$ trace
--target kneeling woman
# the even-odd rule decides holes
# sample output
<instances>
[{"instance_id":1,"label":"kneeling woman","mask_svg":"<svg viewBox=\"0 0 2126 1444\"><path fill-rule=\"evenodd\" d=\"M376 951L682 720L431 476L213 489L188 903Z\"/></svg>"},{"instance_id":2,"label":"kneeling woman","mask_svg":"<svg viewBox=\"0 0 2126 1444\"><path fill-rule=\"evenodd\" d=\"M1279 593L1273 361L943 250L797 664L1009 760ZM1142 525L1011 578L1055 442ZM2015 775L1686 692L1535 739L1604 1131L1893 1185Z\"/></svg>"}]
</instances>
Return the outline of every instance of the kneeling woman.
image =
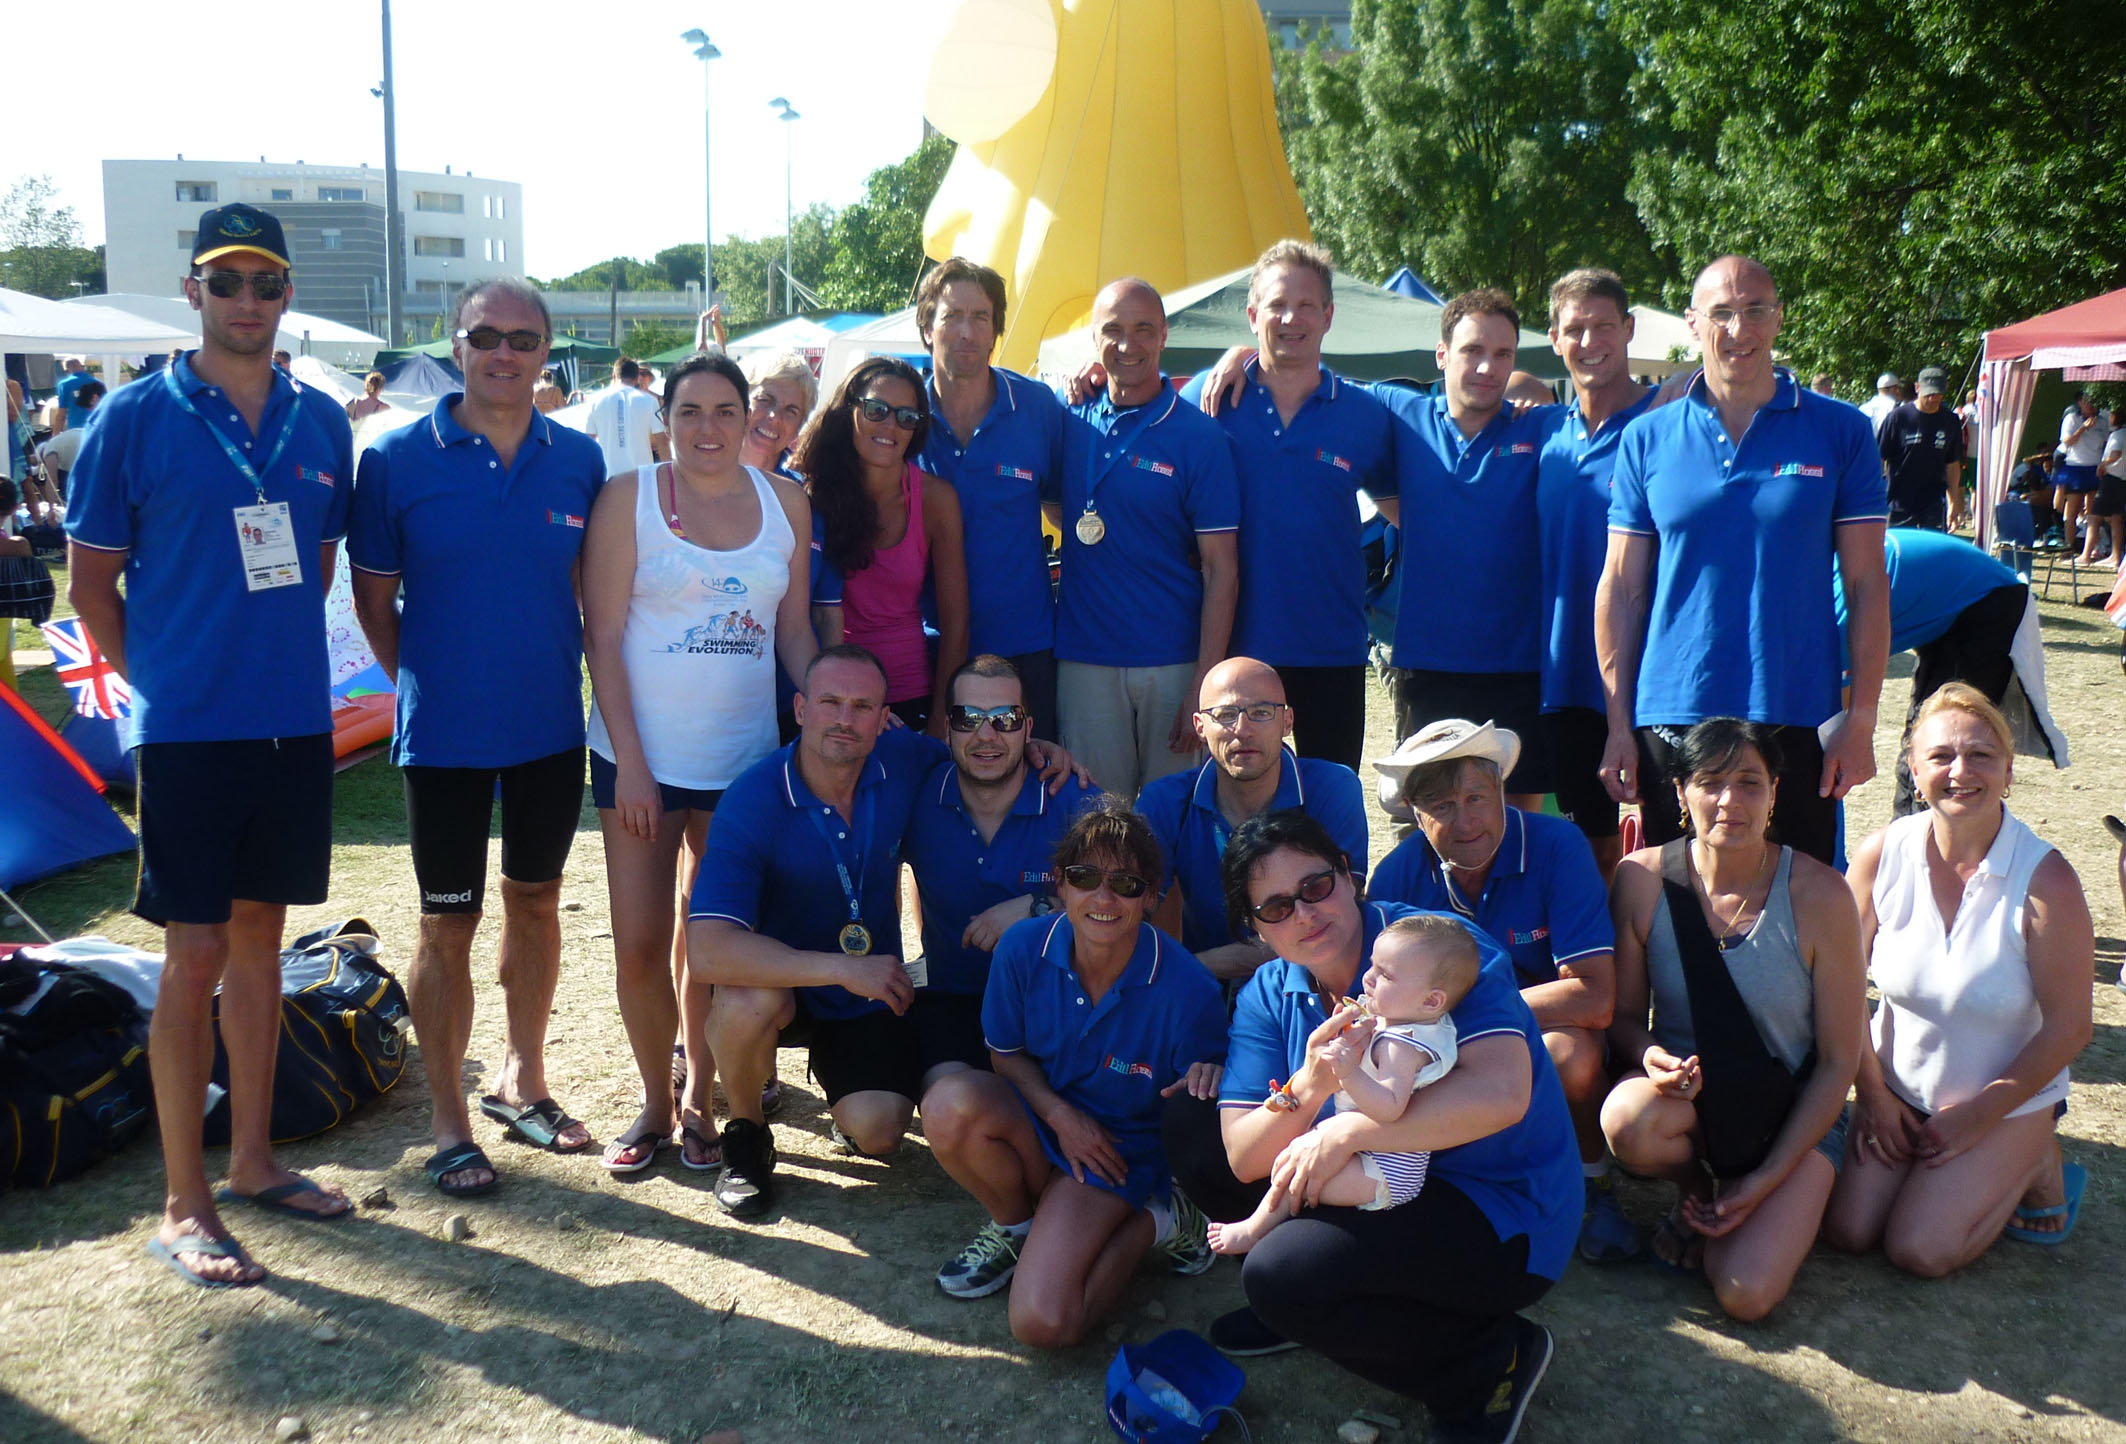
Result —
<instances>
[{"instance_id":1,"label":"kneeling woman","mask_svg":"<svg viewBox=\"0 0 2126 1444\"><path fill-rule=\"evenodd\" d=\"M1675 753L1676 788L1688 835L1661 848L1640 850L1621 862L1610 893L1616 932L1616 1009L1609 1035L1614 1055L1631 1065L1602 1105L1601 1122L1618 1162L1630 1172L1677 1182L1682 1197L1653 1240L1655 1256L1674 1267L1706 1273L1725 1312L1744 1320L1760 1319L1784 1297L1815 1239L1835 1178L1837 1144L1824 1142L1852 1084L1861 1045L1864 993L1856 913L1844 881L1834 870L1768 838L1779 753L1771 728L1733 718L1713 718L1693 726Z\"/></svg>"},{"instance_id":2,"label":"kneeling woman","mask_svg":"<svg viewBox=\"0 0 2126 1444\"><path fill-rule=\"evenodd\" d=\"M1856 849L1848 881L1859 906L1862 941L1881 1000L1861 1063L1841 1174L1824 1224L1827 1242L1855 1252L1881 1245L1893 1265L1924 1276L1943 1275L1977 1258L2004 1230L2025 1241L2058 1244L2072 1224L2087 1175L2076 1165L2064 1171L2054 1126L2067 1101L2070 1063L2091 1037L2092 920L2079 881L2066 859L2006 810L2013 742L2002 714L1976 689L1954 682L1934 693L1920 709L1910 740L1910 770L1928 811L1895 820Z\"/></svg>"},{"instance_id":3,"label":"kneeling woman","mask_svg":"<svg viewBox=\"0 0 2126 1444\"><path fill-rule=\"evenodd\" d=\"M1242 1279L1250 1307L1215 1321L1211 1340L1229 1354L1261 1354L1304 1344L1371 1382L1424 1402L1444 1434L1510 1438L1553 1352L1549 1332L1518 1315L1561 1275L1576 1241L1584 1189L1572 1125L1559 1080L1504 949L1472 928L1482 961L1476 982L1449 1011L1457 1036L1458 1061L1442 1079L1415 1093L1392 1123L1334 1109L1340 1004L1358 994L1387 925L1422 911L1402 904L1364 902L1342 851L1317 820L1291 809L1254 818L1233 833L1222 866L1229 917L1236 936L1251 931L1277 953L1251 977L1237 999L1216 1115L1191 1099L1175 1098L1165 1118L1168 1149L1179 1184L1220 1222L1245 1218L1274 1186L1305 1209L1274 1229L1245 1256ZM1431 1152L1421 1190L1411 1200L1386 1209L1317 1206L1323 1186L1360 1153L1403 1154Z\"/></svg>"},{"instance_id":4,"label":"kneeling woman","mask_svg":"<svg viewBox=\"0 0 2126 1444\"><path fill-rule=\"evenodd\" d=\"M947 1293L973 1299L1009 1286L1013 1336L1032 1346L1075 1345L1116 1304L1136 1266L1157 1242L1182 1273L1200 1273L1212 1263L1203 1216L1172 1190L1158 1140L1162 1098L1184 1089L1201 1098L1215 1095L1225 1048L1225 1019L1219 987L1197 959L1145 922L1162 880L1159 848L1148 826L1120 800L1109 796L1077 818L1058 844L1055 860L1062 914L1029 918L1009 928L995 949L983 1004L983 1027L996 1073L962 1072L944 1077L924 1099L925 1129L939 1162L992 1216L982 1233L937 1276Z\"/></svg>"}]
</instances>

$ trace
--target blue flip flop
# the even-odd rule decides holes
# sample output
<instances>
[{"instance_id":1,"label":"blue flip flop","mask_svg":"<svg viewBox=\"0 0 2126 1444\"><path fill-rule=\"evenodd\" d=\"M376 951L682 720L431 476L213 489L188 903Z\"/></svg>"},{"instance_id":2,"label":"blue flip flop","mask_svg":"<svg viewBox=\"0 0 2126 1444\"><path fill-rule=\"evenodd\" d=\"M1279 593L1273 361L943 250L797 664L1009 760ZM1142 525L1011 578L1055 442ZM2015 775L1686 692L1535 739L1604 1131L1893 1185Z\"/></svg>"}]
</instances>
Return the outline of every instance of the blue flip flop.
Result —
<instances>
[{"instance_id":1,"label":"blue flip flop","mask_svg":"<svg viewBox=\"0 0 2126 1444\"><path fill-rule=\"evenodd\" d=\"M213 1239L197 1233L187 1233L166 1244L159 1237L148 1242L147 1251L190 1284L203 1288L218 1289L254 1286L263 1281L264 1275L251 1279L216 1279L203 1276L185 1265L179 1256L183 1254L199 1254L211 1257L251 1262L240 1244L232 1237Z\"/></svg>"},{"instance_id":2,"label":"blue flip flop","mask_svg":"<svg viewBox=\"0 0 2126 1444\"><path fill-rule=\"evenodd\" d=\"M306 1195L324 1195L324 1189L308 1178L299 1178L292 1182L269 1187L254 1194L242 1194L229 1187L220 1188L215 1195L217 1203L244 1203L289 1216L309 1220L328 1221L346 1217L354 1211L351 1199L347 1207L330 1212L323 1212L296 1206L289 1200Z\"/></svg>"},{"instance_id":3,"label":"blue flip flop","mask_svg":"<svg viewBox=\"0 0 2126 1444\"><path fill-rule=\"evenodd\" d=\"M2063 1244L2073 1232L2087 1185L2087 1170L2077 1162L2064 1163L2062 1174L2064 1201L2060 1204L2037 1208L2017 1207L2013 1218L2028 1221L2064 1217L2064 1225L2056 1231L2033 1230L2010 1222L2003 1230L2006 1235L2019 1241L2043 1247L2054 1247Z\"/></svg>"}]
</instances>

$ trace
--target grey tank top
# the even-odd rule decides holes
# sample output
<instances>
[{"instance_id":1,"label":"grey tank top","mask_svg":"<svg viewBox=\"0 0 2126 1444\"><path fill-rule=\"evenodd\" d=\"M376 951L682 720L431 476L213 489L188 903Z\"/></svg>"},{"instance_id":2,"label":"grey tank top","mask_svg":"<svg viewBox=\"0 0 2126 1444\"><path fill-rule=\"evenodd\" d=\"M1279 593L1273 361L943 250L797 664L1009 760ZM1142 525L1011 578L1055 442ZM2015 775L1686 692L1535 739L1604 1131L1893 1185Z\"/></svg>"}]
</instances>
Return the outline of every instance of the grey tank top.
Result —
<instances>
[{"instance_id":1,"label":"grey tank top","mask_svg":"<svg viewBox=\"0 0 2126 1444\"><path fill-rule=\"evenodd\" d=\"M1812 976L1802 961L1791 897L1792 848L1782 847L1766 904L1742 942L1724 951L1724 960L1746 1008L1769 1050L1790 1069L1798 1069L1814 1045ZM1697 1052L1687 988L1664 890L1652 917L1647 948L1647 964L1652 1007L1650 1032L1661 1047L1681 1059Z\"/></svg>"}]
</instances>

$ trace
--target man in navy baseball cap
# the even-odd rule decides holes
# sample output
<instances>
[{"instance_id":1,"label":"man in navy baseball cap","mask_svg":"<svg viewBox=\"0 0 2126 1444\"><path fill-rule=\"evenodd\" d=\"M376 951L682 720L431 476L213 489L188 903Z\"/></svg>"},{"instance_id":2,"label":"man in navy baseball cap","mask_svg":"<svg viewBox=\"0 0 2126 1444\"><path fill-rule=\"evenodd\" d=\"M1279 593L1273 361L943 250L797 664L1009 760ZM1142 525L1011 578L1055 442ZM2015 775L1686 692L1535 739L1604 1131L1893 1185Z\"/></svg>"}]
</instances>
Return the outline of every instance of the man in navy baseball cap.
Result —
<instances>
[{"instance_id":1,"label":"man in navy baseball cap","mask_svg":"<svg viewBox=\"0 0 2126 1444\"><path fill-rule=\"evenodd\" d=\"M193 268L239 252L252 252L268 258L285 269L292 269L281 223L274 215L239 201L210 209L200 217L190 262Z\"/></svg>"}]
</instances>

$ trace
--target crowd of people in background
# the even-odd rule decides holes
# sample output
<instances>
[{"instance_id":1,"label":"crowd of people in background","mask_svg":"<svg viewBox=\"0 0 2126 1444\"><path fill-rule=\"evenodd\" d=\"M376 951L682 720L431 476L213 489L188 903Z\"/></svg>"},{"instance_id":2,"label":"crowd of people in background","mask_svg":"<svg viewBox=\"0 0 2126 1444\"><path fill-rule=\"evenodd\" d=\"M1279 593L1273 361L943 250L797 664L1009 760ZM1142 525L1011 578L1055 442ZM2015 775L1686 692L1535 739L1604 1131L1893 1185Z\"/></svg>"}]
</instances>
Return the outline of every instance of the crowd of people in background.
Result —
<instances>
[{"instance_id":1,"label":"crowd of people in background","mask_svg":"<svg viewBox=\"0 0 2126 1444\"><path fill-rule=\"evenodd\" d=\"M544 1054L561 954L558 902L588 779L611 895L616 996L643 1099L601 1150L605 1170L639 1173L673 1144L731 1218L759 1219L777 1203L777 1049L802 1046L842 1149L890 1158L918 1117L938 1165L969 1196L970 1241L935 1276L956 1299L1005 1293L1013 1336L1049 1348L1085 1339L1146 1261L1186 1276L1236 1253L1248 1304L1210 1327L1235 1356L1303 1347L1428 1406L1439 1438L1511 1440L1557 1345L1525 1312L1580 1259L1607 1266L1647 1250L1748 1320L1778 1307L1818 1237L1927 1276L1961 1267L2003 1235L2058 1245L2074 1228L2087 1174L2060 1153L2069 1066L2091 1033L2092 922L2068 863L2007 811L2014 743L2001 711L2028 589L1905 547L1963 521L1965 438L1938 368L1880 380L1878 417L1805 386L1774 358L1785 310L1773 276L1748 256L1713 259L1690 290L1703 368L1659 391L1629 374L1630 296L1611 271L1575 269L1548 298L1569 400L1526 407L1509 396L1522 317L1502 291L1465 291L1443 307L1436 392L1346 379L1321 361L1336 309L1328 256L1295 240L1268 249L1248 287L1254 342L1178 390L1163 370L1164 301L1143 279L1115 278L1091 307L1095 368L1060 391L992 364L1008 301L997 273L955 257L922 277L915 314L932 366L865 360L823 401L803 359L698 353L655 379L625 359L580 432L552 420L547 305L516 279L467 285L449 321L464 389L355 454L346 409L292 380L267 353L294 284L277 220L240 203L202 216L186 286L203 344L84 412L64 494L73 605L133 690L142 862L135 912L167 932L151 1053L170 1189L150 1251L191 1284L241 1287L265 1276L222 1217L239 1204L332 1220L350 1200L277 1164L266 1131L284 909L326 900L333 810L321 602L343 540L362 628L399 695L394 741L422 922L405 980L432 1101L427 1176L453 1199L501 1186L462 1085L491 826L499 810L505 1051L478 1111L533 1146L588 1152L598 1132L557 1102ZM1371 687L1360 494L1401 528L1391 756L1362 757ZM1878 699L1892 646L1925 663L1899 757L1908 814L1846 851L1839 801L1874 777ZM2086 399L2061 431L2060 526L2102 510L2119 443ZM210 1190L197 1129L217 985L233 1095L228 1187ZM1677 1202L1646 1239L1616 1201L1618 1171L1673 1182ZM1386 858L1369 857L1366 798L1415 827ZM921 937L902 937L902 868L913 874Z\"/></svg>"}]
</instances>

